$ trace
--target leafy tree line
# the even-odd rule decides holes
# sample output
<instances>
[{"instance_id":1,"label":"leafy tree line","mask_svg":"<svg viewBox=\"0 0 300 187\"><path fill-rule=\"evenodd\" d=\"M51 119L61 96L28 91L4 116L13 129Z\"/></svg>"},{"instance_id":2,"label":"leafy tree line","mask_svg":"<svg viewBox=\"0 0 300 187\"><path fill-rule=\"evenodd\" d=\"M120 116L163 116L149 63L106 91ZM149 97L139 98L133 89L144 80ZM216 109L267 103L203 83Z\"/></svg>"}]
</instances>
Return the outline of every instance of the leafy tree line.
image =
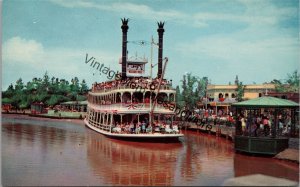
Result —
<instances>
[{"instance_id":1,"label":"leafy tree line","mask_svg":"<svg viewBox=\"0 0 300 187\"><path fill-rule=\"evenodd\" d=\"M275 84L275 88L277 92L281 93L288 92L299 92L299 88L300 88L299 84L300 80L300 76L297 70L296 70L291 74L287 74L287 78L283 80L274 79L269 83L271 83Z\"/></svg>"},{"instance_id":2,"label":"leafy tree line","mask_svg":"<svg viewBox=\"0 0 300 187\"><path fill-rule=\"evenodd\" d=\"M53 106L62 102L71 101L81 101L86 100L86 95L89 89L84 79L80 82L77 77L72 78L70 82L64 79L60 79L55 77L49 77L47 71L42 78L34 78L30 81L25 84L20 77L17 81L15 85L11 84L7 89L7 90L2 92L2 103L10 103L17 109L25 109L30 107L31 103L38 102L42 102L49 106Z\"/></svg>"}]
</instances>

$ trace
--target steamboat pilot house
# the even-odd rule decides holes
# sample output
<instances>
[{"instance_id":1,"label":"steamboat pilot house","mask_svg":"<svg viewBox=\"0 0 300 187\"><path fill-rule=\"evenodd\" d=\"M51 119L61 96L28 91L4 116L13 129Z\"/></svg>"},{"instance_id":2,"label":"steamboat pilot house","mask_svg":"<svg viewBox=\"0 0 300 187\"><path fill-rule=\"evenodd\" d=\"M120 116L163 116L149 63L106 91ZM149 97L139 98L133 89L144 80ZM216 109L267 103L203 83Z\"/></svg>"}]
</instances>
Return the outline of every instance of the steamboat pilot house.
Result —
<instances>
[{"instance_id":1,"label":"steamboat pilot house","mask_svg":"<svg viewBox=\"0 0 300 187\"><path fill-rule=\"evenodd\" d=\"M175 96L176 90L171 87L171 82L163 78L164 70L162 68L162 34L160 38L160 46L158 57L158 73L156 79L145 75L145 67L148 59L135 57L128 58L127 55L127 40L127 19L122 19L123 24L122 27L123 33L123 49L121 61L122 73L115 76L115 80L99 83L94 83L91 90L88 95L88 114L85 120L86 125L90 128L105 135L117 138L140 139L152 139L175 140L184 135L179 132L177 125L172 122L175 116L174 110L175 106ZM161 31L160 27L164 25L160 23L158 31ZM164 66L166 68L167 59Z\"/></svg>"}]
</instances>

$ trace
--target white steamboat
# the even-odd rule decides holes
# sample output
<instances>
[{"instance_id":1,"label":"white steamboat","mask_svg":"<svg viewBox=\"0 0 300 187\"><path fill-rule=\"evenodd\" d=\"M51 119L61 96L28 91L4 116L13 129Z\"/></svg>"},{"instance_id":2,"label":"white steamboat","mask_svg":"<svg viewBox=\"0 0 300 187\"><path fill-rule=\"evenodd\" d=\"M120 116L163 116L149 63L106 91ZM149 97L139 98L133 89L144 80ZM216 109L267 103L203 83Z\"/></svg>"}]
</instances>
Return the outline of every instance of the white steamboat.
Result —
<instances>
[{"instance_id":1,"label":"white steamboat","mask_svg":"<svg viewBox=\"0 0 300 187\"><path fill-rule=\"evenodd\" d=\"M161 142L178 141L180 137L184 136L173 122L175 115L174 111L175 105L175 97L176 91L172 87L170 82L163 77L168 59L165 58L164 68L162 68L162 60L163 30L164 23L159 22L157 31L159 35L158 52L158 73L156 78L152 79L152 61L151 64L151 73L149 77L144 76L145 72L145 66L148 61L144 58L127 58L127 41L128 19L123 18L121 27L123 32L122 57L121 61L122 67L122 73L116 76L116 80L93 84L92 89L88 95L88 111L87 116L84 121L86 125L93 130L109 137L127 140L140 141L150 141Z\"/></svg>"}]
</instances>

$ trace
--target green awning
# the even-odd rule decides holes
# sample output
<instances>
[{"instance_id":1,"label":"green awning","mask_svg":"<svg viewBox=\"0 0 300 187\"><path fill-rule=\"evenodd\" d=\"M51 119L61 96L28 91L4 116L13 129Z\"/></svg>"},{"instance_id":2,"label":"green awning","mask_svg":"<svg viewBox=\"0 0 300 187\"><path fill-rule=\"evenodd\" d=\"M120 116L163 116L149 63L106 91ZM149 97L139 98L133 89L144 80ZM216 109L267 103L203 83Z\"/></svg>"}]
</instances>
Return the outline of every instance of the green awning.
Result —
<instances>
[{"instance_id":1,"label":"green awning","mask_svg":"<svg viewBox=\"0 0 300 187\"><path fill-rule=\"evenodd\" d=\"M63 105L87 105L88 102L86 101L70 101L61 103L59 104Z\"/></svg>"},{"instance_id":2,"label":"green awning","mask_svg":"<svg viewBox=\"0 0 300 187\"><path fill-rule=\"evenodd\" d=\"M264 96L265 97L261 97L249 100L236 103L232 104L232 106L237 107L243 107L256 108L254 107L261 108L267 107L270 108L282 108L287 107L285 108L295 107L299 107L299 104L295 102L289 100L277 98L276 97Z\"/></svg>"}]
</instances>

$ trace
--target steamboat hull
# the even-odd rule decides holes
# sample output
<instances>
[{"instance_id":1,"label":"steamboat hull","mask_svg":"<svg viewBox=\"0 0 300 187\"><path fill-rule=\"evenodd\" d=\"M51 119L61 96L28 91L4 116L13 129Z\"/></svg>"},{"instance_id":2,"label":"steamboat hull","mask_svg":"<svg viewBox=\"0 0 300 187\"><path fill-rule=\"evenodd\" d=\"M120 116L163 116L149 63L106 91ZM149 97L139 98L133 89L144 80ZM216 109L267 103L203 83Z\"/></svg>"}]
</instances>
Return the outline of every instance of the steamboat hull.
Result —
<instances>
[{"instance_id":1,"label":"steamboat hull","mask_svg":"<svg viewBox=\"0 0 300 187\"><path fill-rule=\"evenodd\" d=\"M87 120L85 119L84 121L86 126L95 131L110 138L115 139L126 141L143 142L147 142L166 143L171 143L180 142L182 139L184 135L182 134L161 134L163 133L146 134L142 133L138 134L121 134L108 132L97 128L90 124L89 124Z\"/></svg>"}]
</instances>

